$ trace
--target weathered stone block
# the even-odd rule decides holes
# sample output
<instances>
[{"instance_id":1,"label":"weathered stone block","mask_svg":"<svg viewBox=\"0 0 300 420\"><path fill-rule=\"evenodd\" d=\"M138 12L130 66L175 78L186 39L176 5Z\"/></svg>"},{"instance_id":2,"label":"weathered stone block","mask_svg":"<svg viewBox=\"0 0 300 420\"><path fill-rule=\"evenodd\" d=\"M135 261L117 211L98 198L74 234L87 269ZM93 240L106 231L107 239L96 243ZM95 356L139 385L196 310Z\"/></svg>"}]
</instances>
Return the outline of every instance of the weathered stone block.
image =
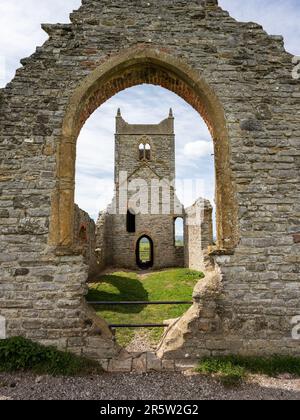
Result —
<instances>
[{"instance_id":1,"label":"weathered stone block","mask_svg":"<svg viewBox=\"0 0 300 420\"><path fill-rule=\"evenodd\" d=\"M8 210L0 210L0 219L7 218L9 218L10 217L9 212Z\"/></svg>"},{"instance_id":2,"label":"weathered stone block","mask_svg":"<svg viewBox=\"0 0 300 420\"><path fill-rule=\"evenodd\" d=\"M159 372L162 370L162 363L161 359L158 358L155 353L152 353L148 352L147 355L147 371L150 372L152 371Z\"/></svg>"},{"instance_id":3,"label":"weathered stone block","mask_svg":"<svg viewBox=\"0 0 300 420\"><path fill-rule=\"evenodd\" d=\"M29 273L30 272L29 269L25 268L18 268L20 269L16 269L14 273L15 278L16 277L23 276L27 276Z\"/></svg>"},{"instance_id":4,"label":"weathered stone block","mask_svg":"<svg viewBox=\"0 0 300 420\"><path fill-rule=\"evenodd\" d=\"M133 372L142 373L146 373L147 371L147 354L145 353L137 357L133 358L132 370Z\"/></svg>"},{"instance_id":5,"label":"weathered stone block","mask_svg":"<svg viewBox=\"0 0 300 420\"><path fill-rule=\"evenodd\" d=\"M128 358L130 359L123 360L113 359L109 361L108 370L109 372L113 372L126 373L131 372L132 368L132 358Z\"/></svg>"},{"instance_id":6,"label":"weathered stone block","mask_svg":"<svg viewBox=\"0 0 300 420\"><path fill-rule=\"evenodd\" d=\"M300 243L300 233L297 233L293 235L294 244L295 243L297 244Z\"/></svg>"}]
</instances>

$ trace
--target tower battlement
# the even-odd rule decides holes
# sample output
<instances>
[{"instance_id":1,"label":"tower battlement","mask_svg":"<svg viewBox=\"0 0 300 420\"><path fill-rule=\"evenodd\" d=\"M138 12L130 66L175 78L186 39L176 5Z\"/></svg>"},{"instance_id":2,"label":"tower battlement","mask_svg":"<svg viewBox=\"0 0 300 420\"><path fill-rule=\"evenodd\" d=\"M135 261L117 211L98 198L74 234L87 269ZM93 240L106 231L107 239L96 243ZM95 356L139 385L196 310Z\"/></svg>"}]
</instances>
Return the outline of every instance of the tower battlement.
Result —
<instances>
[{"instance_id":1,"label":"tower battlement","mask_svg":"<svg viewBox=\"0 0 300 420\"><path fill-rule=\"evenodd\" d=\"M168 117L157 124L129 124L122 116L120 108L117 113L116 120L115 151L115 181L117 182L120 172L127 172L129 176L134 173L138 177L142 168L147 164L148 166L158 178L164 178L170 180L175 179L175 145L174 118L172 109L170 109Z\"/></svg>"}]
</instances>

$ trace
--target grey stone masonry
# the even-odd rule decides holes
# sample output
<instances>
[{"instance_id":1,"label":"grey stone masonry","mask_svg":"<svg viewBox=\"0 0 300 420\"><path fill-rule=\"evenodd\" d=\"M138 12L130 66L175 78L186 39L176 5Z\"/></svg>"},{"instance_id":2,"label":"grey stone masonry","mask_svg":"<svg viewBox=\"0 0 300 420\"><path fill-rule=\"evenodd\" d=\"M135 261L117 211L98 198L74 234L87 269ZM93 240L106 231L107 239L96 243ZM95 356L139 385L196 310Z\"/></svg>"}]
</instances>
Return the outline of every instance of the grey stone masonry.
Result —
<instances>
[{"instance_id":1,"label":"grey stone masonry","mask_svg":"<svg viewBox=\"0 0 300 420\"><path fill-rule=\"evenodd\" d=\"M77 245L77 249L78 253L83 255L85 263L89 266L89 277L93 277L94 275L98 274L101 263L97 261L96 247L97 249L96 236L96 227L95 223L86 212L82 210L76 205L75 208L74 239Z\"/></svg>"},{"instance_id":2,"label":"grey stone masonry","mask_svg":"<svg viewBox=\"0 0 300 420\"><path fill-rule=\"evenodd\" d=\"M150 1L84 0L81 7L70 15L71 24L46 24L42 26L50 37L31 57L24 59L13 80L0 90L0 315L6 318L7 336L20 335L103 360L114 358L120 351L105 323L95 320L85 304L86 284L89 268L73 243L74 215L74 185L76 142L81 127L94 110L119 91L141 83L152 83L172 90L192 105L206 121L214 139L217 184L216 191L218 238L216 248L212 253L218 277L212 284L205 282L195 295L195 304L186 316L167 335L159 354L182 360L186 357L193 360L202 354L300 354L300 341L292 333L292 319L300 313L300 81L292 78L292 55L286 52L281 37L268 35L260 25L250 22L239 23L219 7L216 0L178 0Z\"/></svg>"},{"instance_id":3,"label":"grey stone masonry","mask_svg":"<svg viewBox=\"0 0 300 420\"><path fill-rule=\"evenodd\" d=\"M201 198L194 203L194 205L185 210L185 265L186 267L204 272L213 269L213 259L209 256L209 252L213 244L213 220L212 216L213 212L213 208L209 201Z\"/></svg>"}]
</instances>

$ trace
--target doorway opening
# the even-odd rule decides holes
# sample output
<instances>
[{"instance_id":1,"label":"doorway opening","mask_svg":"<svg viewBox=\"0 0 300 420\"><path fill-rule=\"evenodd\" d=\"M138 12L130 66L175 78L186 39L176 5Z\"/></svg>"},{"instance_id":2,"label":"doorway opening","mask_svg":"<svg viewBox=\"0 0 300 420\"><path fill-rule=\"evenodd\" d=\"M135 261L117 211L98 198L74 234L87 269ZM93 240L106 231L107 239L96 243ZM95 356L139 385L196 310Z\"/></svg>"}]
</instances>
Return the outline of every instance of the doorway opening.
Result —
<instances>
[{"instance_id":1,"label":"doorway opening","mask_svg":"<svg viewBox=\"0 0 300 420\"><path fill-rule=\"evenodd\" d=\"M147 270L153 267L154 261L154 248L152 239L148 236L143 236L138 240L136 248L136 260L137 264L140 269Z\"/></svg>"}]
</instances>

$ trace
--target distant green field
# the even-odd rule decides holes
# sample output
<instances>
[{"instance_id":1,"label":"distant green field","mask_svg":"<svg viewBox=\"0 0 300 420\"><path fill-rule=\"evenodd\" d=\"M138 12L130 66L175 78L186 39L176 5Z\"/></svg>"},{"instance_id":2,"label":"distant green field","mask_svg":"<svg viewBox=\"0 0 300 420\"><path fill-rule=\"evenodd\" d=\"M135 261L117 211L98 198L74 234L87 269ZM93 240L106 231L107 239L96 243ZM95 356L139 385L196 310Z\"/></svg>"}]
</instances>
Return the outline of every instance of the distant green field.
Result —
<instances>
[{"instance_id":1,"label":"distant green field","mask_svg":"<svg viewBox=\"0 0 300 420\"><path fill-rule=\"evenodd\" d=\"M140 276L136 273L130 272L117 272L110 275L101 276L96 283L90 284L90 288L87 300L96 301L160 301L164 300L171 301L187 301L192 300L192 292L197 282L205 276L202 273L186 269L172 269L159 272L155 272L145 276ZM185 313L190 305L131 305L129 306L109 306L95 307L99 316L103 318L110 324L129 323L161 323L165 320L179 317ZM124 346L128 345L134 337L135 329L118 329L116 337L119 343ZM163 333L163 328L154 328L147 330L151 342L158 343Z\"/></svg>"},{"instance_id":2,"label":"distant green field","mask_svg":"<svg viewBox=\"0 0 300 420\"><path fill-rule=\"evenodd\" d=\"M140 260L144 263L145 263L151 260L151 250L150 243L148 242L141 242L140 245Z\"/></svg>"}]
</instances>

